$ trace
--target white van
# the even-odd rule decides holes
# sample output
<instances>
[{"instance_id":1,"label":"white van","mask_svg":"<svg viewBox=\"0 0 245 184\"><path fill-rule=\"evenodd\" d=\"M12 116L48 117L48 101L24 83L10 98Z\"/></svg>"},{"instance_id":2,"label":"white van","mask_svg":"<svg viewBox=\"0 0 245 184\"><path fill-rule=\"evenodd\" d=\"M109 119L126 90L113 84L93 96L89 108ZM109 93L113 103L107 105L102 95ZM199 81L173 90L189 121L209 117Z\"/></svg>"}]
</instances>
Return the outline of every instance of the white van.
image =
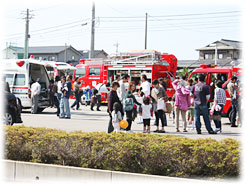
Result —
<instances>
[{"instance_id":1,"label":"white van","mask_svg":"<svg viewBox=\"0 0 245 184\"><path fill-rule=\"evenodd\" d=\"M49 75L50 79L53 78L54 80L56 76L62 77L65 76L69 75L73 76L74 70L78 69L77 68L73 66L70 65L70 64L63 62L47 61L43 61L45 64L45 66Z\"/></svg>"},{"instance_id":2,"label":"white van","mask_svg":"<svg viewBox=\"0 0 245 184\"><path fill-rule=\"evenodd\" d=\"M47 71L43 62L31 59L4 59L6 60L2 60L4 68L4 72L5 80L9 83L10 91L17 97L21 100L22 105L24 109L31 108L32 105L31 100L31 85L35 82L37 78L40 78L40 82L41 88L40 98L38 104L38 112L40 112L50 105L49 98L48 90L49 84L49 77Z\"/></svg>"}]
</instances>

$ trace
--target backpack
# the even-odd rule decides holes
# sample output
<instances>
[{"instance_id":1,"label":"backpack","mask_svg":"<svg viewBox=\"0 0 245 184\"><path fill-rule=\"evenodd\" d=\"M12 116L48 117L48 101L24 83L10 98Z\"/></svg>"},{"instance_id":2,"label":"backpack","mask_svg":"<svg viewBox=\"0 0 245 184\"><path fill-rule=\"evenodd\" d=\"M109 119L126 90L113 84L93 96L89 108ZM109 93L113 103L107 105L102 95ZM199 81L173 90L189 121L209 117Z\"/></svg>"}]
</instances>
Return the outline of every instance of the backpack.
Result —
<instances>
[{"instance_id":1,"label":"backpack","mask_svg":"<svg viewBox=\"0 0 245 184\"><path fill-rule=\"evenodd\" d=\"M134 105L133 98L126 98L125 101L125 111L129 111L133 110Z\"/></svg>"}]
</instances>

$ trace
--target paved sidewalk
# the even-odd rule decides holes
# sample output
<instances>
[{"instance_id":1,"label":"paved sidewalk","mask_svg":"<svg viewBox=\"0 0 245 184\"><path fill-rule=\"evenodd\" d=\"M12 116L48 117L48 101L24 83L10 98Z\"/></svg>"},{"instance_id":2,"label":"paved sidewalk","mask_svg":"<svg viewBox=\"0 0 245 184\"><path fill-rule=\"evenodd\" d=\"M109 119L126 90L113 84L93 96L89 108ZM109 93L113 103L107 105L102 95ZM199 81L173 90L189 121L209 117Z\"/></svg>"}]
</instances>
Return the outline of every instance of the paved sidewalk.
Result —
<instances>
[{"instance_id":1,"label":"paved sidewalk","mask_svg":"<svg viewBox=\"0 0 245 184\"><path fill-rule=\"evenodd\" d=\"M108 127L109 117L107 111L106 113L107 107L102 105L101 111L91 111L89 106L82 105L81 110L71 110L72 115L71 119L60 119L55 115L56 109L54 108L49 108L45 109L42 113L38 114L30 114L29 109L22 113L22 118L25 126L41 127L54 128L64 130L68 132L77 130L81 130L85 132L102 131L106 132ZM202 134L198 135L195 130L188 130L188 132L183 132L182 123L181 117L180 120L180 132L177 133L172 118L167 116L168 126L164 128L167 132L161 135L169 134L192 138L213 138L219 140L226 138L232 138L240 141L242 135L241 133L243 128L239 127L235 128L230 127L228 118L222 118L222 132L215 135L210 135L206 130L203 121L201 117L202 125ZM137 119L132 125L132 132L143 132L143 124L137 124ZM152 118L151 123L151 134L156 129L154 125L154 118ZM212 122L213 129L215 129L214 123ZM13 125L17 126L18 124ZM72 101L71 99L70 105Z\"/></svg>"}]
</instances>

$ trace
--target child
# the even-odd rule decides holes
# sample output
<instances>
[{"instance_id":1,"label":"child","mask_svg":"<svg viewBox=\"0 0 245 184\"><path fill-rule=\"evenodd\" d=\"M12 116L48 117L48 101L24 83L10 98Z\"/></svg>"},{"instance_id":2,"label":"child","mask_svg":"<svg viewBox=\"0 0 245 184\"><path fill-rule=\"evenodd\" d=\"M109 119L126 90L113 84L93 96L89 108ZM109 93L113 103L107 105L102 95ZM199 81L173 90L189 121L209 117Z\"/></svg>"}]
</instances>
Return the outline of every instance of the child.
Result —
<instances>
[{"instance_id":1,"label":"child","mask_svg":"<svg viewBox=\"0 0 245 184\"><path fill-rule=\"evenodd\" d=\"M93 106L94 108L95 104L97 104L98 99L96 95L97 95L98 91L95 87L92 91L91 105L90 109L93 111Z\"/></svg>"},{"instance_id":2,"label":"child","mask_svg":"<svg viewBox=\"0 0 245 184\"><path fill-rule=\"evenodd\" d=\"M191 105L188 111L187 112L187 120L189 123L187 124L192 126L193 127L187 129L191 129L193 130L195 129L194 116L194 100L195 99L191 98ZM188 82L188 85L185 87L190 90L191 90L191 89L193 85L193 81L194 80L190 79L186 82Z\"/></svg>"},{"instance_id":3,"label":"child","mask_svg":"<svg viewBox=\"0 0 245 184\"><path fill-rule=\"evenodd\" d=\"M138 124L143 124L142 111L142 107L140 106L143 104L144 94L143 92L139 92L139 96L137 97L136 98L136 99L141 105L139 105L137 109L138 113L138 120L139 120Z\"/></svg>"},{"instance_id":4,"label":"child","mask_svg":"<svg viewBox=\"0 0 245 184\"><path fill-rule=\"evenodd\" d=\"M86 106L90 104L91 99L92 91L91 91L89 86L87 86L85 90L84 89L83 94L85 94L85 104Z\"/></svg>"},{"instance_id":5,"label":"child","mask_svg":"<svg viewBox=\"0 0 245 184\"><path fill-rule=\"evenodd\" d=\"M120 110L120 104L117 102L116 101L113 105L112 118L112 124L114 128L114 130L116 133L120 131L120 122L122 119L121 113Z\"/></svg>"},{"instance_id":6,"label":"child","mask_svg":"<svg viewBox=\"0 0 245 184\"><path fill-rule=\"evenodd\" d=\"M174 106L174 102L172 101L172 97L168 97L168 100L172 107L175 107ZM171 112L167 113L169 114L169 120L171 117L171 113L173 113L173 108L172 108Z\"/></svg>"},{"instance_id":7,"label":"child","mask_svg":"<svg viewBox=\"0 0 245 184\"><path fill-rule=\"evenodd\" d=\"M151 113L152 105L150 103L150 98L148 97L144 97L142 107L142 116L144 125L143 132L144 133L150 133L150 127Z\"/></svg>"}]
</instances>

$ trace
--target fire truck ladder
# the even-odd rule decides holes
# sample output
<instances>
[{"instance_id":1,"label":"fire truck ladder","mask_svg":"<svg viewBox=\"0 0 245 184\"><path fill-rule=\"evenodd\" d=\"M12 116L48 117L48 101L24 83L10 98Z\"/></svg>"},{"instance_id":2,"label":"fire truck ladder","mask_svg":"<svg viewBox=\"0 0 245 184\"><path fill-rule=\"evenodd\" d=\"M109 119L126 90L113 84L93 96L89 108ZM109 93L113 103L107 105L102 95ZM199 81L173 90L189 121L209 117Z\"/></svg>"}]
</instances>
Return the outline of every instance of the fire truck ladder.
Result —
<instances>
[{"instance_id":1,"label":"fire truck ladder","mask_svg":"<svg viewBox=\"0 0 245 184\"><path fill-rule=\"evenodd\" d=\"M125 64L129 65L144 64L164 64L154 56L156 55L154 54L145 54L143 55L137 56L125 59L116 60L111 62L111 64Z\"/></svg>"}]
</instances>

